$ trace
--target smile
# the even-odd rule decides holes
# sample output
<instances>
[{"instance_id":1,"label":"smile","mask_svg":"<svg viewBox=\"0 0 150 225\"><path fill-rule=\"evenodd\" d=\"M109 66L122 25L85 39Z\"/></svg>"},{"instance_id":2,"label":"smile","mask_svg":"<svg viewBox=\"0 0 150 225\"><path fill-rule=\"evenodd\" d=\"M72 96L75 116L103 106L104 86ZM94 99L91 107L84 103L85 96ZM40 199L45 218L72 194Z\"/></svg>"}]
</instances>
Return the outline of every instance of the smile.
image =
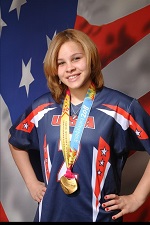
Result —
<instances>
[{"instance_id":1,"label":"smile","mask_svg":"<svg viewBox=\"0 0 150 225\"><path fill-rule=\"evenodd\" d=\"M72 79L76 78L77 76L78 75L73 75L68 77L69 80Z\"/></svg>"}]
</instances>

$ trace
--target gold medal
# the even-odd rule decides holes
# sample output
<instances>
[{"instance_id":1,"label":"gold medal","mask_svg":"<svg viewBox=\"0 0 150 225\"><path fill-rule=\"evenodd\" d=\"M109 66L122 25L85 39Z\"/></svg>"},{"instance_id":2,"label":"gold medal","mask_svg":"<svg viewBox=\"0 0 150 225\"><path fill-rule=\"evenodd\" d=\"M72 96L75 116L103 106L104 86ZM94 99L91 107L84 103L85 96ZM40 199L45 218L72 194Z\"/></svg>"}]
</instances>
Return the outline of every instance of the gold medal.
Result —
<instances>
[{"instance_id":1,"label":"gold medal","mask_svg":"<svg viewBox=\"0 0 150 225\"><path fill-rule=\"evenodd\" d=\"M66 176L62 176L60 179L60 183L63 190L65 194L70 194L74 193L77 189L78 187L77 182L75 178L67 178Z\"/></svg>"}]
</instances>

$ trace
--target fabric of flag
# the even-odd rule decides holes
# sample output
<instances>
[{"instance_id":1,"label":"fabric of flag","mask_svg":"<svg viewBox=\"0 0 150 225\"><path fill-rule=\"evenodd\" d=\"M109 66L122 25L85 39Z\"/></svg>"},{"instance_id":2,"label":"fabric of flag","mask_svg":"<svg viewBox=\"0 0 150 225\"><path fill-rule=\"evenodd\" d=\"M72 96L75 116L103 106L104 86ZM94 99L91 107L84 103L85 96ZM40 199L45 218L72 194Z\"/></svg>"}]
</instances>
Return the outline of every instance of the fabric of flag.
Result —
<instances>
[{"instance_id":1,"label":"fabric of flag","mask_svg":"<svg viewBox=\"0 0 150 225\"><path fill-rule=\"evenodd\" d=\"M1 59L0 57L1 94L0 98L1 104L1 138L0 153L1 172L0 183L0 222L28 222L33 221L37 203L33 201L17 168L12 158L8 145L8 131L11 125L32 101L42 94L48 91L45 77L43 71L43 64L48 45L56 33L67 28L75 28L83 31L89 35L97 44L102 63L102 70L104 77L105 85L121 91L138 99L146 110L150 115L150 14L150 0L134 0L130 1L118 0L107 1L103 0L72 0L0 0L0 42ZM135 187L143 172L149 157L147 154L135 153L133 148L133 153L129 158L123 174L122 193L130 193ZM144 222L150 221L150 199L148 199L141 208L134 213L124 216L124 221L137 221ZM39 159L38 155L31 156L31 160L37 172L39 172Z\"/></svg>"}]
</instances>

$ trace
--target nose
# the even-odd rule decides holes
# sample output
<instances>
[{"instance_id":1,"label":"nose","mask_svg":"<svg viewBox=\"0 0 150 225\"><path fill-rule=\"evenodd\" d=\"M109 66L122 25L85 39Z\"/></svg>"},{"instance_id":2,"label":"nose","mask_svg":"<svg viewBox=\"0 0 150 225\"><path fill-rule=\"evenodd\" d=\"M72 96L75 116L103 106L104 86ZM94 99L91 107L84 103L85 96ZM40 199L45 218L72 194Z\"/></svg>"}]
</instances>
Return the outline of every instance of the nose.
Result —
<instances>
[{"instance_id":1,"label":"nose","mask_svg":"<svg viewBox=\"0 0 150 225\"><path fill-rule=\"evenodd\" d=\"M66 69L67 72L71 72L75 70L75 68L72 63L68 63Z\"/></svg>"}]
</instances>

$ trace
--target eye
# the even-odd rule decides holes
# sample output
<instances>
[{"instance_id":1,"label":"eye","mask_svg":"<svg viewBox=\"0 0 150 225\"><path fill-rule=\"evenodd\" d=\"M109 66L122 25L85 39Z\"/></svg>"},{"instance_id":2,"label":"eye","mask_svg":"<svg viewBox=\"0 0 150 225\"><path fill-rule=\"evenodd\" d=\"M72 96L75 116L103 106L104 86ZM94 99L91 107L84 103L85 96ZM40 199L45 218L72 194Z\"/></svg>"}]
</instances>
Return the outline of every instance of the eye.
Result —
<instances>
[{"instance_id":1,"label":"eye","mask_svg":"<svg viewBox=\"0 0 150 225\"><path fill-rule=\"evenodd\" d=\"M58 62L57 65L60 66L64 64L66 62L62 61L60 62Z\"/></svg>"},{"instance_id":2,"label":"eye","mask_svg":"<svg viewBox=\"0 0 150 225\"><path fill-rule=\"evenodd\" d=\"M79 56L76 57L75 58L74 56L73 61L77 61L81 59L81 57Z\"/></svg>"}]
</instances>

